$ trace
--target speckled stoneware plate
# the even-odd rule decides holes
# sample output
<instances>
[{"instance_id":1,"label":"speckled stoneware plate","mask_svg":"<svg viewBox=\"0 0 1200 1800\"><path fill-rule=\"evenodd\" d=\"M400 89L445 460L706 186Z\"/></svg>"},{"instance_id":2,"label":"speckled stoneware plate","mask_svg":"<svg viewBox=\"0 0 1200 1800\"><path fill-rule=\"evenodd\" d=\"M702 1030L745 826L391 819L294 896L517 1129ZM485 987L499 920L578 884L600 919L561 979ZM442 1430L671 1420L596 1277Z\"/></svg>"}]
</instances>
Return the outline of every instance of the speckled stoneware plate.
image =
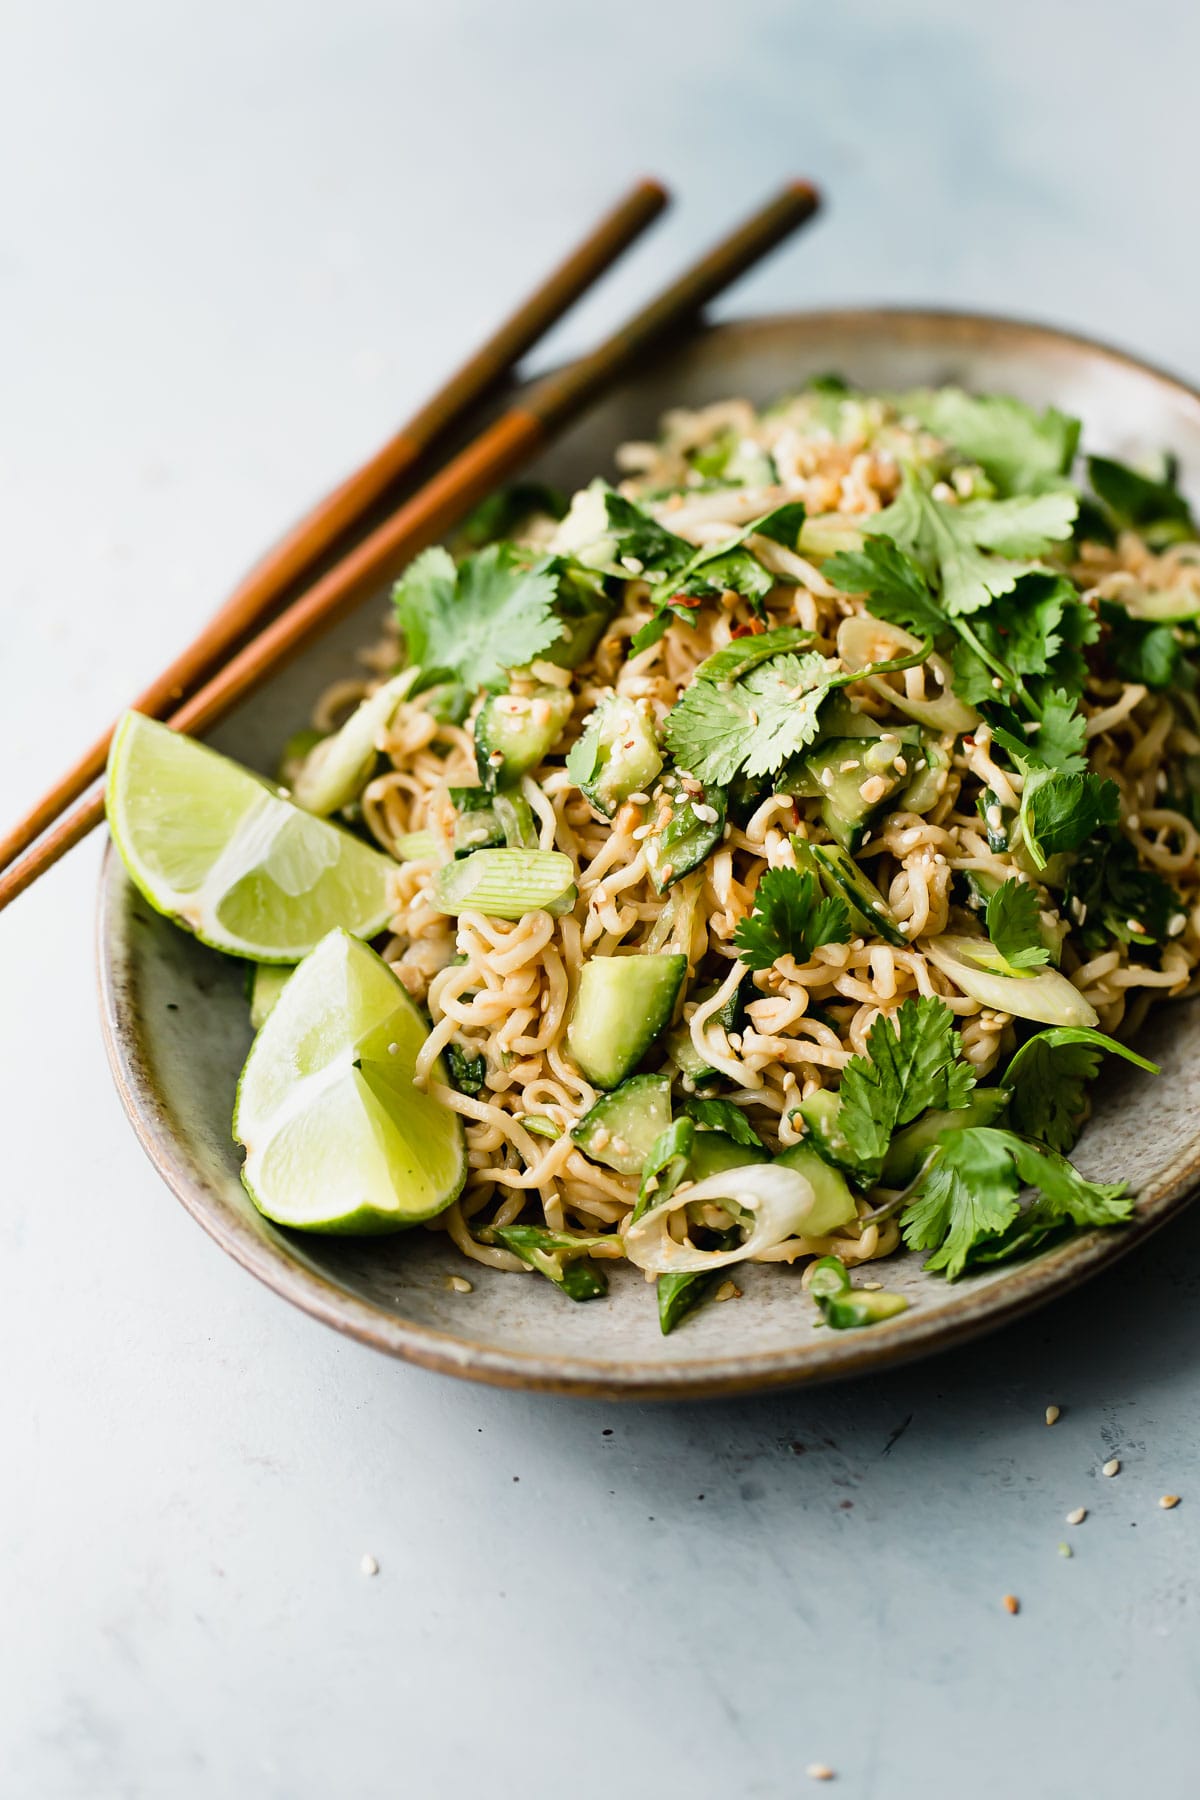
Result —
<instances>
[{"instance_id":1,"label":"speckled stoneware plate","mask_svg":"<svg viewBox=\"0 0 1200 1800\"><path fill-rule=\"evenodd\" d=\"M910 1295L912 1308L895 1320L858 1332L816 1331L796 1273L747 1266L740 1302L703 1310L667 1339L659 1334L653 1300L637 1270L618 1268L608 1299L574 1306L535 1274L523 1279L471 1266L472 1293L453 1292L447 1278L466 1267L444 1236L423 1230L357 1244L286 1232L260 1218L241 1187L229 1124L236 1080L251 1040L241 966L205 948L149 910L110 849L103 875L99 920L102 1013L110 1064L134 1129L165 1181L210 1234L250 1272L315 1317L376 1347L430 1368L498 1384L612 1397L686 1397L833 1379L944 1347L1021 1314L1117 1259L1185 1204L1200 1176L1200 1010L1191 1005L1163 1008L1140 1042L1165 1068L1158 1080L1124 1068L1110 1073L1077 1155L1089 1175L1130 1178L1140 1196L1137 1222L1128 1228L1080 1237L1033 1261L949 1285L922 1274L916 1257L897 1258L887 1267L887 1284ZM1166 446L1180 455L1184 484L1200 490L1200 396L1175 380L1105 347L1039 327L979 317L913 311L851 311L748 320L712 328L623 388L558 443L541 472L567 490L605 470L619 441L649 434L663 409L740 394L762 403L815 374L835 369L867 387L952 382L1059 406L1084 418L1089 447L1121 456ZM217 746L259 768L272 769L284 739L304 722L322 684L351 668L354 645L375 634L381 598L290 668L213 738Z\"/></svg>"}]
</instances>

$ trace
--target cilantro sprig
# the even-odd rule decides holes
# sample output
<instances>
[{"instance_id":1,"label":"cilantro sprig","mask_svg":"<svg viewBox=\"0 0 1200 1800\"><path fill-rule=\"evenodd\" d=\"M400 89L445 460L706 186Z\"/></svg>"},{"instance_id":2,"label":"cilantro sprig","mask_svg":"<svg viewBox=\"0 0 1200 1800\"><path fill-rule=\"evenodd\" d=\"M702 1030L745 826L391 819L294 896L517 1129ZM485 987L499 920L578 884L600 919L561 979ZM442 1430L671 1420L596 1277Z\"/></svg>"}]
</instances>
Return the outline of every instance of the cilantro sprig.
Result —
<instances>
[{"instance_id":1,"label":"cilantro sprig","mask_svg":"<svg viewBox=\"0 0 1200 1800\"><path fill-rule=\"evenodd\" d=\"M1009 1093L1009 1119L1020 1133L1064 1154L1072 1148L1085 1107L1086 1085L1097 1076L1103 1053L1114 1054L1147 1073L1160 1073L1157 1065L1126 1046L1096 1030L1085 1027L1053 1027L1034 1034L1013 1055L1000 1083Z\"/></svg>"},{"instance_id":2,"label":"cilantro sprig","mask_svg":"<svg viewBox=\"0 0 1200 1800\"><path fill-rule=\"evenodd\" d=\"M957 387L946 387L909 391L896 396L895 404L903 415L914 417L933 434L951 444L965 459L979 465L1003 495L1036 492L1061 481L1069 470L1079 442L1080 421L1050 407L1041 413L1009 396L969 394Z\"/></svg>"},{"instance_id":3,"label":"cilantro sprig","mask_svg":"<svg viewBox=\"0 0 1200 1800\"><path fill-rule=\"evenodd\" d=\"M1004 961L1006 972L1017 974L1027 973L1048 962L1050 953L1041 939L1039 912L1036 893L1031 886L1014 878L1004 882L988 899L985 914L987 936Z\"/></svg>"},{"instance_id":4,"label":"cilantro sprig","mask_svg":"<svg viewBox=\"0 0 1200 1800\"><path fill-rule=\"evenodd\" d=\"M556 642L563 628L554 611L559 579L550 569L531 563L512 544L494 544L458 563L440 546L425 551L411 564L393 594L399 623L411 662L421 666L421 689L442 681L456 681L473 694L481 689L503 690L508 669L525 665Z\"/></svg>"},{"instance_id":5,"label":"cilantro sprig","mask_svg":"<svg viewBox=\"0 0 1200 1800\"><path fill-rule=\"evenodd\" d=\"M751 971L771 968L782 956L791 955L799 965L810 961L815 950L826 943L848 942L851 934L848 908L840 898L824 898L812 873L783 868L767 870L757 886L752 914L738 922L733 941L740 959Z\"/></svg>"},{"instance_id":6,"label":"cilantro sprig","mask_svg":"<svg viewBox=\"0 0 1200 1800\"><path fill-rule=\"evenodd\" d=\"M930 1108L952 1112L966 1105L975 1081L974 1073L961 1056L961 1046L950 1009L934 996L905 1000L892 1016L878 1015L867 1036L868 1056L854 1056L842 1072L836 1130L855 1158L860 1186L875 1184L894 1133Z\"/></svg>"},{"instance_id":7,"label":"cilantro sprig","mask_svg":"<svg viewBox=\"0 0 1200 1800\"><path fill-rule=\"evenodd\" d=\"M1004 1260L1027 1253L1070 1226L1109 1226L1129 1219L1135 1203L1124 1182L1101 1183L1088 1180L1060 1153L997 1126L969 1126L944 1131L903 1213L900 1222L907 1247L931 1252L924 1266L954 1281L971 1264ZM1038 1190L1038 1197L1023 1212L1020 1197L1024 1185Z\"/></svg>"}]
</instances>

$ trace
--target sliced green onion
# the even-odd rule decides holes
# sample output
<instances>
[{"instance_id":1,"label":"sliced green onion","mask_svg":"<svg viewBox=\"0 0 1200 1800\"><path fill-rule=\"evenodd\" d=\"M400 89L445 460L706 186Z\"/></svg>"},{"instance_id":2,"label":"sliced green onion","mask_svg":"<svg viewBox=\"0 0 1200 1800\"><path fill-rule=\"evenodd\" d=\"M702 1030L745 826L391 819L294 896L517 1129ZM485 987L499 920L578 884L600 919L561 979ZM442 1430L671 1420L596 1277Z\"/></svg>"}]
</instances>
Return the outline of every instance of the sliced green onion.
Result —
<instances>
[{"instance_id":1,"label":"sliced green onion","mask_svg":"<svg viewBox=\"0 0 1200 1800\"><path fill-rule=\"evenodd\" d=\"M614 1244L619 1245L620 1239L611 1237L577 1237L530 1226L495 1227L492 1237L530 1267L551 1281L573 1300L582 1301L607 1295L608 1279L606 1273L583 1260L594 1250L610 1253Z\"/></svg>"},{"instance_id":2,"label":"sliced green onion","mask_svg":"<svg viewBox=\"0 0 1200 1800\"><path fill-rule=\"evenodd\" d=\"M801 1233L817 1202L813 1185L797 1170L761 1163L731 1169L676 1192L632 1220L625 1233L625 1252L632 1263L654 1274L712 1270L743 1261ZM708 1202L720 1206L747 1226L747 1235L741 1245L726 1251L704 1251L687 1242L677 1243L668 1230L670 1215L677 1210Z\"/></svg>"},{"instance_id":3,"label":"sliced green onion","mask_svg":"<svg viewBox=\"0 0 1200 1800\"><path fill-rule=\"evenodd\" d=\"M988 1008L1041 1023L1065 1027L1095 1027L1098 1023L1098 1013L1065 976L1052 968L1018 978L981 966L981 960L1000 955L988 938L945 934L921 940L921 947L928 958L966 994Z\"/></svg>"},{"instance_id":4,"label":"sliced green onion","mask_svg":"<svg viewBox=\"0 0 1200 1800\"><path fill-rule=\"evenodd\" d=\"M466 911L476 911L492 917L517 920L532 911L545 910L558 915L571 909L577 897L572 860L561 852L506 848L478 850L462 859L443 866L433 880L432 903L442 912L454 917Z\"/></svg>"},{"instance_id":5,"label":"sliced green onion","mask_svg":"<svg viewBox=\"0 0 1200 1800\"><path fill-rule=\"evenodd\" d=\"M306 811L327 816L355 800L370 777L378 757L377 739L388 726L419 671L410 669L388 681L361 703L335 734L321 740L308 754L292 785L292 799Z\"/></svg>"},{"instance_id":6,"label":"sliced green onion","mask_svg":"<svg viewBox=\"0 0 1200 1800\"><path fill-rule=\"evenodd\" d=\"M854 615L842 621L837 634L838 655L847 669L854 671L897 710L938 731L969 732L979 723L979 713L953 695L951 667L935 652L919 654L929 642L869 615ZM918 701L887 685L881 678L886 663L901 668L922 660L933 671L944 691L939 699Z\"/></svg>"},{"instance_id":7,"label":"sliced green onion","mask_svg":"<svg viewBox=\"0 0 1200 1800\"><path fill-rule=\"evenodd\" d=\"M909 1301L903 1294L884 1291L866 1291L848 1286L846 1290L819 1301L825 1323L836 1330L854 1329L877 1324L908 1309Z\"/></svg>"},{"instance_id":8,"label":"sliced green onion","mask_svg":"<svg viewBox=\"0 0 1200 1800\"><path fill-rule=\"evenodd\" d=\"M843 1261L834 1255L821 1258L814 1266L808 1284L810 1294L817 1299L827 1298L849 1290L851 1285L849 1274Z\"/></svg>"},{"instance_id":9,"label":"sliced green onion","mask_svg":"<svg viewBox=\"0 0 1200 1800\"><path fill-rule=\"evenodd\" d=\"M552 1140L556 1140L562 1136L561 1128L552 1120L545 1115L525 1114L520 1117L518 1122L530 1133Z\"/></svg>"},{"instance_id":10,"label":"sliced green onion","mask_svg":"<svg viewBox=\"0 0 1200 1800\"><path fill-rule=\"evenodd\" d=\"M434 833L430 831L418 831L403 835L395 841L394 849L398 860L402 862L433 861L438 859L440 854L440 844Z\"/></svg>"}]
</instances>

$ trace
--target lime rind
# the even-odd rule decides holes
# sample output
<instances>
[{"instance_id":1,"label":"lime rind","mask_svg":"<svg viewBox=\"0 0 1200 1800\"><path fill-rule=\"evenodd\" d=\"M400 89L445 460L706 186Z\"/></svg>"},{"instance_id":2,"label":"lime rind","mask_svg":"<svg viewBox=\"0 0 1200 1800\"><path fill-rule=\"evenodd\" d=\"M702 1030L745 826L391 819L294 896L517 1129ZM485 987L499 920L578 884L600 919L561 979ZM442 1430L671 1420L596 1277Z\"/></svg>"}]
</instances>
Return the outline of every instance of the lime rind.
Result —
<instances>
[{"instance_id":1,"label":"lime rind","mask_svg":"<svg viewBox=\"0 0 1200 1800\"><path fill-rule=\"evenodd\" d=\"M391 915L390 881L396 867L389 858L336 825L302 811L263 778L208 748L136 713L126 713L115 734L109 764L107 808L111 834L131 878L150 905L218 950L264 963L297 963L337 924L365 939L382 931Z\"/></svg>"},{"instance_id":2,"label":"lime rind","mask_svg":"<svg viewBox=\"0 0 1200 1800\"><path fill-rule=\"evenodd\" d=\"M460 1117L413 1083L416 1059L427 1037L426 1023L392 971L373 951L343 930L333 930L290 977L253 1044L240 1081L233 1122L234 1137L247 1150L242 1180L257 1208L276 1223L322 1233L365 1235L397 1231L436 1216L460 1194L467 1172L465 1141ZM430 1078L445 1084L446 1074L439 1058Z\"/></svg>"}]
</instances>

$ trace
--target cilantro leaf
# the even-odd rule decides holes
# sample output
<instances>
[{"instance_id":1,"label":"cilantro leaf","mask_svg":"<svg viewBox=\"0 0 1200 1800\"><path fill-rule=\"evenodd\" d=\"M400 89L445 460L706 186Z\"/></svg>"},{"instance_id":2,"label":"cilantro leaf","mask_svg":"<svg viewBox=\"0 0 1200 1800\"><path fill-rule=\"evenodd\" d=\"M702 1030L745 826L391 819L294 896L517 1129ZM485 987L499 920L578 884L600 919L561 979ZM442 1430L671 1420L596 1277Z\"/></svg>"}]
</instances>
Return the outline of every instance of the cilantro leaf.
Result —
<instances>
[{"instance_id":1,"label":"cilantro leaf","mask_svg":"<svg viewBox=\"0 0 1200 1800\"><path fill-rule=\"evenodd\" d=\"M860 552L840 552L824 561L823 574L847 592L864 594L868 610L877 618L922 635L936 636L946 627L947 619L931 594L927 578L919 563L887 536L873 535L867 537Z\"/></svg>"},{"instance_id":2,"label":"cilantro leaf","mask_svg":"<svg viewBox=\"0 0 1200 1800\"><path fill-rule=\"evenodd\" d=\"M783 652L801 649L813 640L814 633L797 626L783 626L737 638L702 661L693 672L692 679L722 684L730 684L742 678L760 663Z\"/></svg>"},{"instance_id":3,"label":"cilantro leaf","mask_svg":"<svg viewBox=\"0 0 1200 1800\"><path fill-rule=\"evenodd\" d=\"M1048 553L1056 542L1069 538L1077 511L1077 498L1067 489L994 501L971 501L956 505L933 499L913 470L906 470L899 495L892 505L870 518L866 527L871 535L887 535L922 564L938 586L943 610L952 618L972 614L1015 586L1018 579L1038 569L1037 559Z\"/></svg>"},{"instance_id":4,"label":"cilantro leaf","mask_svg":"<svg viewBox=\"0 0 1200 1800\"><path fill-rule=\"evenodd\" d=\"M1041 942L1039 911L1036 894L1030 885L1013 878L1005 881L988 900L986 908L986 934L1012 973L1044 965L1049 959L1049 949Z\"/></svg>"},{"instance_id":5,"label":"cilantro leaf","mask_svg":"<svg viewBox=\"0 0 1200 1800\"><path fill-rule=\"evenodd\" d=\"M741 772L751 776L773 773L791 756L814 741L819 728L818 710L839 667L837 659L811 653L774 655L729 686L705 679L693 682L666 720L663 731L678 767L689 771L701 782L728 786Z\"/></svg>"},{"instance_id":6,"label":"cilantro leaf","mask_svg":"<svg viewBox=\"0 0 1200 1800\"><path fill-rule=\"evenodd\" d=\"M400 628L404 635L410 660L421 667L421 688L449 679L472 691L504 689L508 669L525 665L559 638L562 624L552 611L557 591L557 578L537 565L531 567L511 544L499 542L465 559L458 567L444 548L427 549L409 567L393 593Z\"/></svg>"},{"instance_id":7,"label":"cilantro leaf","mask_svg":"<svg viewBox=\"0 0 1200 1800\"><path fill-rule=\"evenodd\" d=\"M955 387L918 390L899 395L895 402L903 414L917 418L927 429L956 448L966 460L978 464L1002 492L1009 495L1040 490L1066 475L1076 452L1081 423L1051 407L1041 414L1010 396L971 395Z\"/></svg>"},{"instance_id":8,"label":"cilantro leaf","mask_svg":"<svg viewBox=\"0 0 1200 1800\"><path fill-rule=\"evenodd\" d=\"M1027 776L1021 804L1021 820L1025 843L1037 868L1044 869L1049 858L1057 854L1076 851L1103 826L1115 826L1119 816L1120 793L1116 783L1089 772L1068 774L1038 770Z\"/></svg>"},{"instance_id":9,"label":"cilantro leaf","mask_svg":"<svg viewBox=\"0 0 1200 1800\"><path fill-rule=\"evenodd\" d=\"M762 1141L747 1119L743 1110L728 1099L718 1098L705 1099L694 1095L684 1095L683 1107L687 1116L698 1124L724 1133L736 1143L747 1148L762 1148Z\"/></svg>"},{"instance_id":10,"label":"cilantro leaf","mask_svg":"<svg viewBox=\"0 0 1200 1800\"><path fill-rule=\"evenodd\" d=\"M1085 848L1067 873L1063 908L1080 932L1085 946L1090 952L1103 948L1110 937L1145 948L1166 940L1172 921L1186 912L1178 892L1154 870L1142 866L1135 846L1121 833L1109 830Z\"/></svg>"},{"instance_id":11,"label":"cilantro leaf","mask_svg":"<svg viewBox=\"0 0 1200 1800\"><path fill-rule=\"evenodd\" d=\"M955 1280L970 1262L997 1261L1025 1253L1070 1224L1100 1226L1124 1222L1132 1212L1133 1200L1122 1183L1098 1183L1087 1180L1060 1154L998 1127L969 1127L947 1131L939 1138L936 1156L923 1174L916 1198L906 1207L901 1224L908 1247L933 1251L925 1266ZM1040 1190L1040 1197L1022 1213L1019 1198L1023 1184Z\"/></svg>"},{"instance_id":12,"label":"cilantro leaf","mask_svg":"<svg viewBox=\"0 0 1200 1800\"><path fill-rule=\"evenodd\" d=\"M1063 690L1052 690L1043 696L1041 720L1027 724L1011 713L1004 715L1013 727L993 723L992 732L994 741L1004 748L1023 773L1033 769L1050 769L1066 774L1084 773L1088 765L1084 749L1086 738L1086 718L1078 711L1075 700Z\"/></svg>"},{"instance_id":13,"label":"cilantro leaf","mask_svg":"<svg viewBox=\"0 0 1200 1800\"><path fill-rule=\"evenodd\" d=\"M622 565L629 558L641 564L641 570L658 575L682 568L694 554L692 544L660 524L650 513L612 489L605 489L603 496L608 528L613 540L615 560Z\"/></svg>"},{"instance_id":14,"label":"cilantro leaf","mask_svg":"<svg viewBox=\"0 0 1200 1800\"><path fill-rule=\"evenodd\" d=\"M947 1131L939 1139L937 1156L920 1179L920 1188L901 1216L904 1241L909 1248L934 1252L923 1266L930 1271L942 1270L951 1281L963 1272L970 1252L980 1240L1001 1235L1019 1216L1020 1182L1003 1133L992 1127L968 1127Z\"/></svg>"},{"instance_id":15,"label":"cilantro leaf","mask_svg":"<svg viewBox=\"0 0 1200 1800\"><path fill-rule=\"evenodd\" d=\"M1014 1054L1000 1084L1010 1093L1009 1110L1011 1122L1024 1136L1035 1139L1062 1153L1070 1150L1085 1107L1085 1085L1096 1077L1103 1052L1115 1054L1148 1073L1159 1073L1158 1066L1105 1034L1087 1027L1053 1027L1034 1034Z\"/></svg>"},{"instance_id":16,"label":"cilantro leaf","mask_svg":"<svg viewBox=\"0 0 1200 1800\"><path fill-rule=\"evenodd\" d=\"M1135 618L1120 604L1102 600L1100 610L1101 620L1107 629L1104 644L1104 657L1114 673L1124 681L1142 684L1153 690L1165 690L1178 684L1183 662L1182 646L1169 624L1148 622Z\"/></svg>"},{"instance_id":17,"label":"cilantro leaf","mask_svg":"<svg viewBox=\"0 0 1200 1800\"><path fill-rule=\"evenodd\" d=\"M809 962L815 949L826 943L848 942L851 934L848 909L842 899L823 897L813 875L787 868L767 869L757 887L752 914L738 923L733 940L740 959L751 970L771 968L782 956L791 954L799 965Z\"/></svg>"},{"instance_id":18,"label":"cilantro leaf","mask_svg":"<svg viewBox=\"0 0 1200 1800\"><path fill-rule=\"evenodd\" d=\"M906 1000L891 1018L880 1013L868 1032L869 1056L854 1056L842 1072L837 1132L853 1150L865 1187L876 1181L894 1132L931 1107L951 1111L965 1106L975 1079L970 1067L960 1059L960 1042L949 1007L933 996Z\"/></svg>"},{"instance_id":19,"label":"cilantro leaf","mask_svg":"<svg viewBox=\"0 0 1200 1800\"><path fill-rule=\"evenodd\" d=\"M1164 479L1155 479L1111 458L1093 456L1088 459L1088 476L1106 521L1116 530L1131 529L1139 531L1154 548L1195 537L1198 533L1187 502L1175 485L1173 468L1168 458Z\"/></svg>"}]
</instances>

